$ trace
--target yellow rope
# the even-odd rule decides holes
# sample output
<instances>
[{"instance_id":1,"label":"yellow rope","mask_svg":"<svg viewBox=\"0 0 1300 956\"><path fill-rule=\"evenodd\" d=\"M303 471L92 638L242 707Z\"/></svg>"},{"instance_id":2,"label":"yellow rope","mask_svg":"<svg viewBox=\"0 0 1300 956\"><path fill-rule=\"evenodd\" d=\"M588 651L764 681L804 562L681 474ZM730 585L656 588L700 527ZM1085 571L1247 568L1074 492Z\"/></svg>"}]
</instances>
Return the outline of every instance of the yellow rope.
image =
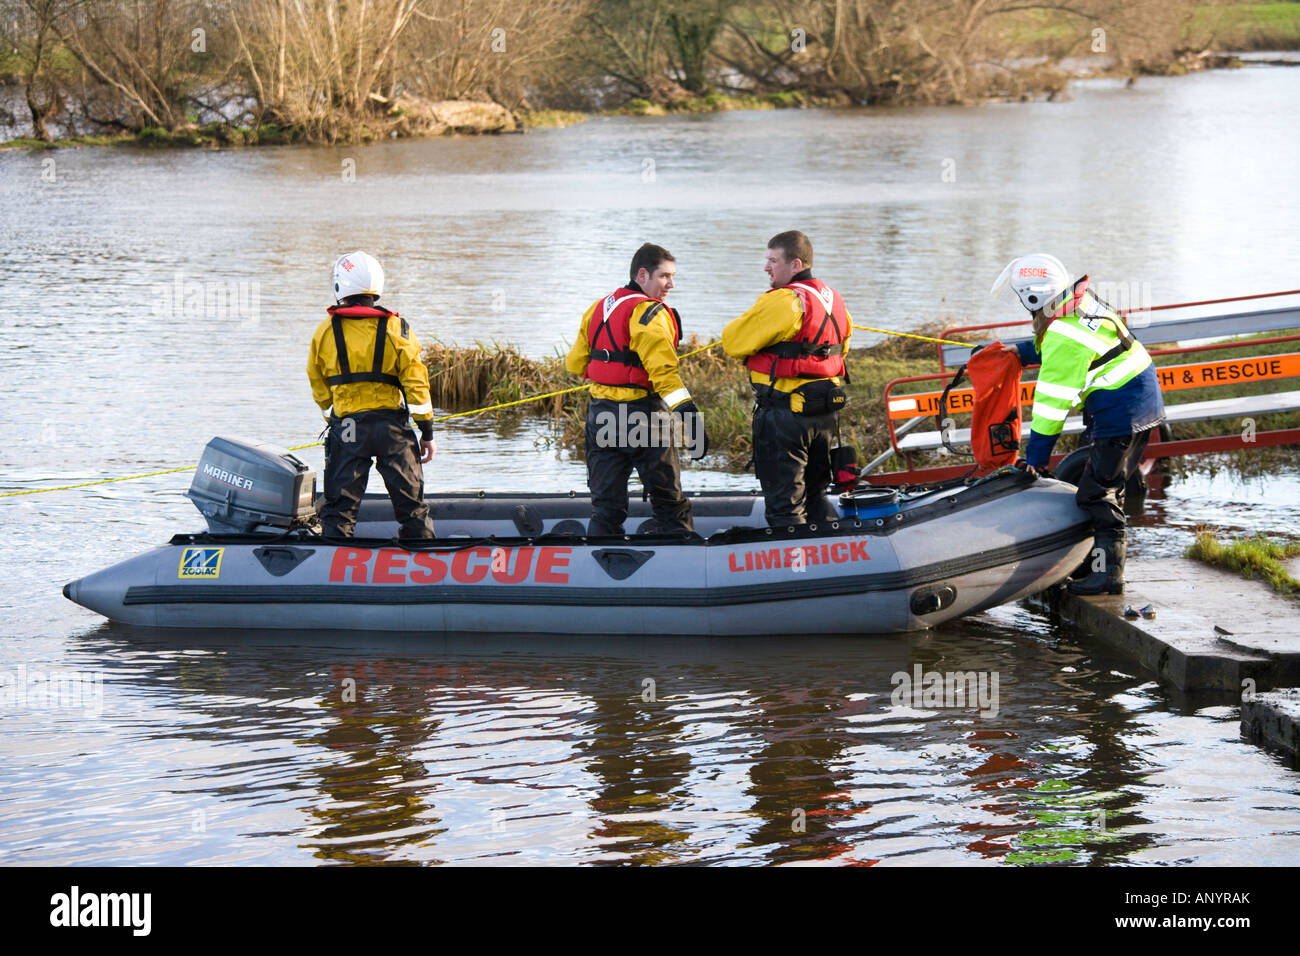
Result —
<instances>
[{"instance_id":1,"label":"yellow rope","mask_svg":"<svg viewBox=\"0 0 1300 956\"><path fill-rule=\"evenodd\" d=\"M194 470L198 466L184 466L175 468L129 476L104 479L52 487L0 493L0 498L10 497L65 490L176 473ZM435 423L453 419L516 406L591 388L591 383L581 385L472 410L448 415L433 419ZM959 345L969 348L976 347L966 343L944 340L913 334L853 325L855 329L913 338L944 344ZM679 359L686 359L710 350L720 344L719 340L682 355ZM290 451L321 446L323 441L290 447Z\"/></svg>"},{"instance_id":2,"label":"yellow rope","mask_svg":"<svg viewBox=\"0 0 1300 956\"><path fill-rule=\"evenodd\" d=\"M908 337L941 344L946 345L955 345L974 349L975 345L952 340L935 338L921 335L894 331L862 326L855 324L851 326L856 329L903 337Z\"/></svg>"},{"instance_id":3,"label":"yellow rope","mask_svg":"<svg viewBox=\"0 0 1300 956\"><path fill-rule=\"evenodd\" d=\"M474 415L489 411L502 409L582 390L592 387L590 383L582 385L524 398L486 407L449 415L433 419L432 422L441 422L460 417Z\"/></svg>"},{"instance_id":4,"label":"yellow rope","mask_svg":"<svg viewBox=\"0 0 1300 956\"><path fill-rule=\"evenodd\" d=\"M125 481L193 470L198 466L186 466L166 470L122 477L105 479L53 487L12 492L0 493L0 498L71 489L107 483ZM452 414L433 419L434 423L511 407L590 388L592 383L581 385L537 395L464 412ZM720 344L719 340L681 356L680 359L685 359L709 350ZM321 446L324 442L316 442L287 448L291 451Z\"/></svg>"},{"instance_id":5,"label":"yellow rope","mask_svg":"<svg viewBox=\"0 0 1300 956\"><path fill-rule=\"evenodd\" d=\"M685 359L709 350L721 344L721 340L717 340L709 344L679 357L681 359Z\"/></svg>"},{"instance_id":6,"label":"yellow rope","mask_svg":"<svg viewBox=\"0 0 1300 956\"><path fill-rule=\"evenodd\" d=\"M66 490L100 484L124 481L154 476L194 470L197 466L186 466L137 475L91 481L61 486L4 493L0 493L0 497L7 497L31 494L50 491Z\"/></svg>"}]
</instances>

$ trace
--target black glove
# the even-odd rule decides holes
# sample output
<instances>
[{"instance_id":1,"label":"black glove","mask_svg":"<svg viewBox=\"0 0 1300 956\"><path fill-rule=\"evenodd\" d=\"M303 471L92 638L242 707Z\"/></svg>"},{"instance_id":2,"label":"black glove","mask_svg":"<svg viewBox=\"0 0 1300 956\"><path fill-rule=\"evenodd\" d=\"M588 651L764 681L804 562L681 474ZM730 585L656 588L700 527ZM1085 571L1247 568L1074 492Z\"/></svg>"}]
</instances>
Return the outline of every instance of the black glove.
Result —
<instances>
[{"instance_id":1,"label":"black glove","mask_svg":"<svg viewBox=\"0 0 1300 956\"><path fill-rule=\"evenodd\" d=\"M688 400L675 407L671 412L680 424L686 445L688 450L698 450L698 454L687 455L692 460L700 460L708 454L709 444L702 414L693 400Z\"/></svg>"},{"instance_id":2,"label":"black glove","mask_svg":"<svg viewBox=\"0 0 1300 956\"><path fill-rule=\"evenodd\" d=\"M1033 467L1033 473L1044 478L1052 478L1054 477L1051 469L1046 465ZM1013 466L1019 470L1028 470L1030 466L1028 465L1027 460L1019 457Z\"/></svg>"}]
</instances>

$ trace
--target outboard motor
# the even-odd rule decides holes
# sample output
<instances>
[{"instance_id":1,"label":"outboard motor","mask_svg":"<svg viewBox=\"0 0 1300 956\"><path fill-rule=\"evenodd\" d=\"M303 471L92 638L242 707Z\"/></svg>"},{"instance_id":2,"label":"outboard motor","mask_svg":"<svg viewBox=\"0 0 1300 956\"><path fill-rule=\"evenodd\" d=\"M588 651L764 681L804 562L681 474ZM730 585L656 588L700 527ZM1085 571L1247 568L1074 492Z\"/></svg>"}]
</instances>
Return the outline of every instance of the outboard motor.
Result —
<instances>
[{"instance_id":1,"label":"outboard motor","mask_svg":"<svg viewBox=\"0 0 1300 956\"><path fill-rule=\"evenodd\" d=\"M262 525L286 529L308 523L314 518L315 472L285 449L268 443L255 443L216 436L206 446L187 495L204 516L211 533L247 533Z\"/></svg>"}]
</instances>

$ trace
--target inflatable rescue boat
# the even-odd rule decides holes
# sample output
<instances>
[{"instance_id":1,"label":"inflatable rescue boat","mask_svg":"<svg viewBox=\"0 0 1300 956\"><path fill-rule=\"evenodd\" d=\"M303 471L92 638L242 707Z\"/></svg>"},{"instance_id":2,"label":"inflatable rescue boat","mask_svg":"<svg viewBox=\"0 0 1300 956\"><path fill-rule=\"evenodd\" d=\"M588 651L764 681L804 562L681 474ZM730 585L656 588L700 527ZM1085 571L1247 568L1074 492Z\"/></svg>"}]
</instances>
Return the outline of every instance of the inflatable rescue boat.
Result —
<instances>
[{"instance_id":1,"label":"inflatable rescue boat","mask_svg":"<svg viewBox=\"0 0 1300 956\"><path fill-rule=\"evenodd\" d=\"M316 475L290 453L275 446L216 438L206 448L188 495L207 519L207 531L174 536L166 545L65 585L65 597L114 621L152 627L647 635L865 634L915 631L1035 593L1064 580L1086 557L1093 537L1089 521L1074 503L1074 486L1007 468L977 481L912 492L872 488L838 498L839 519L799 528L769 529L759 493L692 493L696 535L635 533L614 537L586 536L591 501L581 494L446 494L427 497L438 537L426 542L400 542L388 497L368 494L362 505L354 539L324 539L311 529ZM633 501L628 528L651 524L648 504Z\"/></svg>"}]
</instances>

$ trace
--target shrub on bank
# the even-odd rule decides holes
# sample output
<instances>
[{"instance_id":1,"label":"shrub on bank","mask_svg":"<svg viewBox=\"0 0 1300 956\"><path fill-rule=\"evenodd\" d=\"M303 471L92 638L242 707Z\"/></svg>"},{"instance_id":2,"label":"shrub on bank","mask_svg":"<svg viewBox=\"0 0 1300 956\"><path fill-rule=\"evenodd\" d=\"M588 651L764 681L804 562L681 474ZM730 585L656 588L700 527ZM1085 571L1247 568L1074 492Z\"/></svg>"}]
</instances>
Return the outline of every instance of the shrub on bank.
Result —
<instances>
[{"instance_id":1,"label":"shrub on bank","mask_svg":"<svg viewBox=\"0 0 1300 956\"><path fill-rule=\"evenodd\" d=\"M433 405L447 413L457 413L584 385L564 369L562 355L537 360L524 357L513 345L479 344L466 348L434 343L425 349L424 360L429 370ZM711 446L709 467L743 473L749 460L753 395L743 363L726 356L719 346L681 360L682 377L703 412ZM873 347L852 350L848 358L851 404L841 416L841 438L856 445L865 456L873 456L889 446L881 389L892 378L934 371L934 347L915 340L893 339ZM483 413L512 423L525 416L544 417L551 427L546 443L582 457L588 391L580 390L538 401ZM694 336L679 349L683 355L709 344Z\"/></svg>"}]
</instances>

